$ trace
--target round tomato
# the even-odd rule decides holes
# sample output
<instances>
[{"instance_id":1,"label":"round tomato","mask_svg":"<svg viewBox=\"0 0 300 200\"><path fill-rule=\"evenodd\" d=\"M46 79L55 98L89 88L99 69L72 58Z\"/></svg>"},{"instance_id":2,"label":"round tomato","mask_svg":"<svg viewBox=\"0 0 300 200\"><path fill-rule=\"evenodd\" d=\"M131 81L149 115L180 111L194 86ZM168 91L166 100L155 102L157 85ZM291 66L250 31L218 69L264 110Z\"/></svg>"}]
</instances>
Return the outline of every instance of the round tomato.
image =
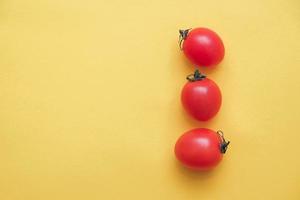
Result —
<instances>
[{"instance_id":1,"label":"round tomato","mask_svg":"<svg viewBox=\"0 0 300 200\"><path fill-rule=\"evenodd\" d=\"M194 28L196 29L180 30L180 46L186 56L191 62L197 66L212 66L216 65L221 62L224 56L224 51L225 51L223 43L220 37L213 31L209 29L205 28Z\"/></svg>"},{"instance_id":2,"label":"round tomato","mask_svg":"<svg viewBox=\"0 0 300 200\"><path fill-rule=\"evenodd\" d=\"M198 129L193 129L185 133L180 137L176 143L175 148L175 154L178 160L186 166L190 168L204 170L210 169L216 166L221 160L224 153L225 153L230 142L225 140L221 131L216 132L212 130L204 128L196 128Z\"/></svg>"},{"instance_id":3,"label":"round tomato","mask_svg":"<svg viewBox=\"0 0 300 200\"><path fill-rule=\"evenodd\" d=\"M215 116L221 107L222 99L221 91L215 82L207 78L197 70L196 70L194 74L188 76L187 78L189 81L183 87L181 95L181 99L183 106L188 113L198 120L202 121L206 121Z\"/></svg>"}]
</instances>

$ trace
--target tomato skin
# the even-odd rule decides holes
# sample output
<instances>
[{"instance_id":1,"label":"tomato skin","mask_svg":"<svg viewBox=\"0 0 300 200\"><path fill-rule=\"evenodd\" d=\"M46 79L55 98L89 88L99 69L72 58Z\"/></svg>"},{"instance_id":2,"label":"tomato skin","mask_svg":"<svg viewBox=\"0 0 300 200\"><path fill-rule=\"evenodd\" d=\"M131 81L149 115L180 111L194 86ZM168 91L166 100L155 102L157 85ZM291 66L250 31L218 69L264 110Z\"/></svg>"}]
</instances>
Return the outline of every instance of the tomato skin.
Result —
<instances>
[{"instance_id":1,"label":"tomato skin","mask_svg":"<svg viewBox=\"0 0 300 200\"><path fill-rule=\"evenodd\" d=\"M187 58L194 64L197 66L203 66L207 67L214 66L220 63L222 60L224 56L225 50L223 43L220 37L213 31L207 28L195 28L190 31L184 40L182 45L182 49Z\"/></svg>"},{"instance_id":2,"label":"tomato skin","mask_svg":"<svg viewBox=\"0 0 300 200\"><path fill-rule=\"evenodd\" d=\"M177 141L175 147L175 154L178 160L184 165L189 168L201 170L206 170L214 168L222 159L223 155L221 152L220 148L222 140L219 134L212 130L204 128L196 128L198 129L193 129L184 133Z\"/></svg>"},{"instance_id":3,"label":"tomato skin","mask_svg":"<svg viewBox=\"0 0 300 200\"><path fill-rule=\"evenodd\" d=\"M182 104L186 111L192 116L198 120L202 121L206 121L210 119L215 116L218 112L221 106L222 102L222 97L221 92L219 88L215 82L208 78L204 78L204 79L192 82L190 81L185 84L182 90L181 97Z\"/></svg>"}]
</instances>

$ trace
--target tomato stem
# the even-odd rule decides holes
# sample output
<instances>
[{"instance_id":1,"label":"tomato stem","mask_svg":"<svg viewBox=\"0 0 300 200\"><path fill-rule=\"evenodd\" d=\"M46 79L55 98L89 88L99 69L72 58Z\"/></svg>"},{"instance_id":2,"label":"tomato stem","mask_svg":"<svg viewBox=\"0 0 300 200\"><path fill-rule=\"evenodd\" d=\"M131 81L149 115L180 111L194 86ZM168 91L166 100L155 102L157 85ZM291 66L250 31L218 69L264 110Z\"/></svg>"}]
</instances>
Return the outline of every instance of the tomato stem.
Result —
<instances>
[{"instance_id":1,"label":"tomato stem","mask_svg":"<svg viewBox=\"0 0 300 200\"><path fill-rule=\"evenodd\" d=\"M184 40L185 40L189 32L189 30L192 30L190 29L186 29L184 30L180 29L179 32L180 36L179 34L179 46L182 51L182 44Z\"/></svg>"},{"instance_id":2,"label":"tomato stem","mask_svg":"<svg viewBox=\"0 0 300 200\"><path fill-rule=\"evenodd\" d=\"M229 144L230 144L230 141L227 141L225 140L223 132L220 130L217 131L217 132L219 135L221 139L220 150L222 154L225 154Z\"/></svg>"},{"instance_id":3,"label":"tomato stem","mask_svg":"<svg viewBox=\"0 0 300 200\"><path fill-rule=\"evenodd\" d=\"M187 76L186 79L191 82L200 81L206 78L206 75L202 74L201 73L197 68L194 73Z\"/></svg>"}]
</instances>

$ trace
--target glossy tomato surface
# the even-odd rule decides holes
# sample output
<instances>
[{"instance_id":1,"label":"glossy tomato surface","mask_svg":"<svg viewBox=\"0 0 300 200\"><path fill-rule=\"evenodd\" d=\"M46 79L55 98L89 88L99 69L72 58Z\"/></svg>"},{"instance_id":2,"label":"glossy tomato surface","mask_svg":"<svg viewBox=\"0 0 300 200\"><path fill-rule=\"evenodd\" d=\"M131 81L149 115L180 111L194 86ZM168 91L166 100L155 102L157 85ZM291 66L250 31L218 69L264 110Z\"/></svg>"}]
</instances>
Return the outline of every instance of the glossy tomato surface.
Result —
<instances>
[{"instance_id":1,"label":"glossy tomato surface","mask_svg":"<svg viewBox=\"0 0 300 200\"><path fill-rule=\"evenodd\" d=\"M187 35L184 39L182 46L182 49L187 58L194 64L197 66L202 66L206 67L213 66L219 64L222 60L224 56L225 51L223 43L220 37L213 31L209 29L205 28L196 28L191 30L190 30Z\"/></svg>"},{"instance_id":2,"label":"glossy tomato surface","mask_svg":"<svg viewBox=\"0 0 300 200\"><path fill-rule=\"evenodd\" d=\"M204 79L196 81L190 81L185 84L182 90L181 99L183 106L188 113L196 119L202 121L206 121L210 119L216 115L221 107L222 99L221 91L215 82L205 77Z\"/></svg>"},{"instance_id":3,"label":"glossy tomato surface","mask_svg":"<svg viewBox=\"0 0 300 200\"><path fill-rule=\"evenodd\" d=\"M196 128L198 129L193 129L183 134L177 141L175 147L175 154L177 158L181 163L187 167L195 169L206 170L211 169L217 165L222 159L223 155L220 148L222 143L222 139L219 134L212 130L203 128Z\"/></svg>"}]
</instances>

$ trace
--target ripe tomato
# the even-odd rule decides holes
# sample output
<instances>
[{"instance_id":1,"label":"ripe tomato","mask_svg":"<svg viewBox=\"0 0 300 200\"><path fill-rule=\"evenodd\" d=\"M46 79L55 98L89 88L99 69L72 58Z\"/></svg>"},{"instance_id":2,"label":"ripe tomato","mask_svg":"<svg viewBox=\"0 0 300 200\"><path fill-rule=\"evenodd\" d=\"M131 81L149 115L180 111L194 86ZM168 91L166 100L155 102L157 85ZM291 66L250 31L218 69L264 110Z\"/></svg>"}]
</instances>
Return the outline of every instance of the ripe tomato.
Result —
<instances>
[{"instance_id":1,"label":"ripe tomato","mask_svg":"<svg viewBox=\"0 0 300 200\"><path fill-rule=\"evenodd\" d=\"M225 153L230 142L225 140L221 131L216 132L212 130L203 128L196 128L198 129L193 129L183 134L177 141L175 148L175 154L178 160L186 166L190 168L204 170L210 169L216 166L221 160L224 153Z\"/></svg>"},{"instance_id":2,"label":"ripe tomato","mask_svg":"<svg viewBox=\"0 0 300 200\"><path fill-rule=\"evenodd\" d=\"M224 56L224 46L222 41L220 37L213 31L209 29L205 28L196 28L191 30L190 29L186 30L180 30L180 46L184 53L190 61L194 64L198 66L212 66L216 65L221 62Z\"/></svg>"},{"instance_id":3,"label":"ripe tomato","mask_svg":"<svg viewBox=\"0 0 300 200\"><path fill-rule=\"evenodd\" d=\"M215 82L207 78L203 75L197 70L196 70L194 74L188 76L187 78L190 82L186 83L182 90L181 99L183 106L188 113L198 120L202 121L206 121L216 115L219 110L221 106L222 100L221 92L219 88Z\"/></svg>"}]
</instances>

